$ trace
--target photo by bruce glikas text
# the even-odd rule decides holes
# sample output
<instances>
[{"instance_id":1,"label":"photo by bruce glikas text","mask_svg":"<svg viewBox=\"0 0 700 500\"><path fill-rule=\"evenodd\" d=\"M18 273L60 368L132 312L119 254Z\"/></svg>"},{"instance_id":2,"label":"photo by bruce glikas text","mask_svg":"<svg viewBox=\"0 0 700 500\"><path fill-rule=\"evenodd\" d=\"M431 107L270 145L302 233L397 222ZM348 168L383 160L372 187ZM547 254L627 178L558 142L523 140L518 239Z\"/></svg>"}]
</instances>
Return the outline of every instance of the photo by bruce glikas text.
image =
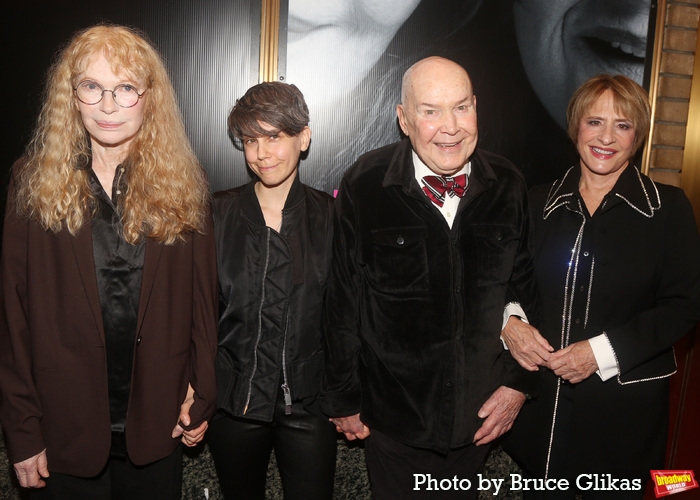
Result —
<instances>
[{"instance_id":1,"label":"photo by bruce glikas text","mask_svg":"<svg viewBox=\"0 0 700 500\"><path fill-rule=\"evenodd\" d=\"M413 474L414 480L414 491L463 491L474 489L481 491L489 491L496 495L503 489L514 491L564 491L574 488L583 491L641 491L643 486L641 479L614 478L611 474L580 474L572 485L568 479L532 479L524 478L519 474L510 474L508 482L503 478L487 478L479 473L475 481L455 476L451 478L437 478L430 474Z\"/></svg>"}]
</instances>

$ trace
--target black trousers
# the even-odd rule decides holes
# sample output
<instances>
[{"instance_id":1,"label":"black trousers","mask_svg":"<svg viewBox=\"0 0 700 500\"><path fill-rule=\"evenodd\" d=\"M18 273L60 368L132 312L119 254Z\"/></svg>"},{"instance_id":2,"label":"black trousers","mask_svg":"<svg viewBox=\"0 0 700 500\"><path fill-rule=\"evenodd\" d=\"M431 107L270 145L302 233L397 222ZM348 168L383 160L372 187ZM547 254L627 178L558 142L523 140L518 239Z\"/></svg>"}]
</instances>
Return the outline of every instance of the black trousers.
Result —
<instances>
[{"instance_id":1,"label":"black trousers","mask_svg":"<svg viewBox=\"0 0 700 500\"><path fill-rule=\"evenodd\" d=\"M485 461L491 445L476 446L472 445L452 450L445 456L431 450L416 448L403 444L373 429L365 442L365 453L373 500L400 500L433 498L446 499L476 499L479 485L477 474L483 471Z\"/></svg>"},{"instance_id":2,"label":"black trousers","mask_svg":"<svg viewBox=\"0 0 700 500\"><path fill-rule=\"evenodd\" d=\"M271 452L274 448L285 500L331 500L333 493L333 486L336 458L336 446L337 434L333 425L326 419L310 413L304 409L301 403L293 404L291 415L285 415L283 398L278 397L272 423L264 423L218 414L212 421L207 432L207 439L215 464L220 486L225 499L238 500L264 500L266 475Z\"/></svg>"},{"instance_id":3,"label":"black trousers","mask_svg":"<svg viewBox=\"0 0 700 500\"><path fill-rule=\"evenodd\" d=\"M47 485L45 488L28 490L31 500L180 500L182 487L182 444L171 455L156 462L143 466L136 466L127 457L114 455L110 457L107 464L101 473L95 477L85 478L50 471L51 463L49 462L50 477L45 480Z\"/></svg>"}]
</instances>

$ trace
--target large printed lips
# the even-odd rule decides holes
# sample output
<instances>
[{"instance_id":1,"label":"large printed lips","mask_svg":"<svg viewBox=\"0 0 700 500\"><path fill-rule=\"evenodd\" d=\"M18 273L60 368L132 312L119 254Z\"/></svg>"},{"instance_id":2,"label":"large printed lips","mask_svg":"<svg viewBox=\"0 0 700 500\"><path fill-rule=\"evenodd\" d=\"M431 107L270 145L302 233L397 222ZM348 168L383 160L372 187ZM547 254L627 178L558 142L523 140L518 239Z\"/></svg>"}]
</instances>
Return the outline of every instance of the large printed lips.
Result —
<instances>
[{"instance_id":1,"label":"large printed lips","mask_svg":"<svg viewBox=\"0 0 700 500\"><path fill-rule=\"evenodd\" d=\"M611 60L618 64L643 64L647 48L645 35L639 35L626 31L615 28L600 27L581 34L580 39L586 43L592 52L602 59Z\"/></svg>"},{"instance_id":2,"label":"large printed lips","mask_svg":"<svg viewBox=\"0 0 700 500\"><path fill-rule=\"evenodd\" d=\"M328 29L339 28L338 24L331 22L322 23L317 19L313 22L303 18L290 15L288 19L288 24L287 28L289 35L293 36L295 40L298 40L305 37L314 32Z\"/></svg>"}]
</instances>

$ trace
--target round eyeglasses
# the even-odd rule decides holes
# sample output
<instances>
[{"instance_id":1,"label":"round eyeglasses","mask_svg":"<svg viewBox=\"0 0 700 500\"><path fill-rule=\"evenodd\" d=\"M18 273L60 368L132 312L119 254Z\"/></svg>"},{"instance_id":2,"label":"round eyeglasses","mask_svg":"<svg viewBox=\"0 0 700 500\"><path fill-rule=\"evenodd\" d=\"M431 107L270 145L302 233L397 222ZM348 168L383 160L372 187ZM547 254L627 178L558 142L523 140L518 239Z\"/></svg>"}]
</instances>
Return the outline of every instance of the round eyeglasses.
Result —
<instances>
[{"instance_id":1,"label":"round eyeglasses","mask_svg":"<svg viewBox=\"0 0 700 500\"><path fill-rule=\"evenodd\" d=\"M103 98L105 92L111 92L115 103L121 107L128 108L135 106L146 91L139 93L137 89L132 85L128 84L121 84L112 89L105 89L99 84L90 80L85 80L78 84L74 90L78 99L85 104L92 105L99 103Z\"/></svg>"}]
</instances>

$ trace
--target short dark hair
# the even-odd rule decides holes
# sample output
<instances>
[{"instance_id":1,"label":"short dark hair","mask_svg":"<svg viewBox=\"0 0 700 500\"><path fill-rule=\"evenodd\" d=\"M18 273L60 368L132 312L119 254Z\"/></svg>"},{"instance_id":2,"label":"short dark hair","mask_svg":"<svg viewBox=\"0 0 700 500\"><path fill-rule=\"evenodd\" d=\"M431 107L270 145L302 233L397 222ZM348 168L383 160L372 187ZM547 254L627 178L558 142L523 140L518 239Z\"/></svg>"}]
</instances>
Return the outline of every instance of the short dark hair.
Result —
<instances>
[{"instance_id":1,"label":"short dark hair","mask_svg":"<svg viewBox=\"0 0 700 500\"><path fill-rule=\"evenodd\" d=\"M580 86L573 95L569 103L567 111L568 134L573 143L577 144L580 121L602 94L609 90L612 94L615 112L632 121L635 131L634 148L636 152L645 141L649 133L651 117L651 111L648 94L640 85L624 75L613 75L600 74L589 79Z\"/></svg>"},{"instance_id":2,"label":"short dark hair","mask_svg":"<svg viewBox=\"0 0 700 500\"><path fill-rule=\"evenodd\" d=\"M271 132L262 128L260 122L266 123L289 136L297 136L309 124L309 111L301 91L294 85L273 81L258 84L248 89L244 96L237 100L229 115L227 123L230 131L236 138L241 139L245 137L260 137Z\"/></svg>"}]
</instances>

